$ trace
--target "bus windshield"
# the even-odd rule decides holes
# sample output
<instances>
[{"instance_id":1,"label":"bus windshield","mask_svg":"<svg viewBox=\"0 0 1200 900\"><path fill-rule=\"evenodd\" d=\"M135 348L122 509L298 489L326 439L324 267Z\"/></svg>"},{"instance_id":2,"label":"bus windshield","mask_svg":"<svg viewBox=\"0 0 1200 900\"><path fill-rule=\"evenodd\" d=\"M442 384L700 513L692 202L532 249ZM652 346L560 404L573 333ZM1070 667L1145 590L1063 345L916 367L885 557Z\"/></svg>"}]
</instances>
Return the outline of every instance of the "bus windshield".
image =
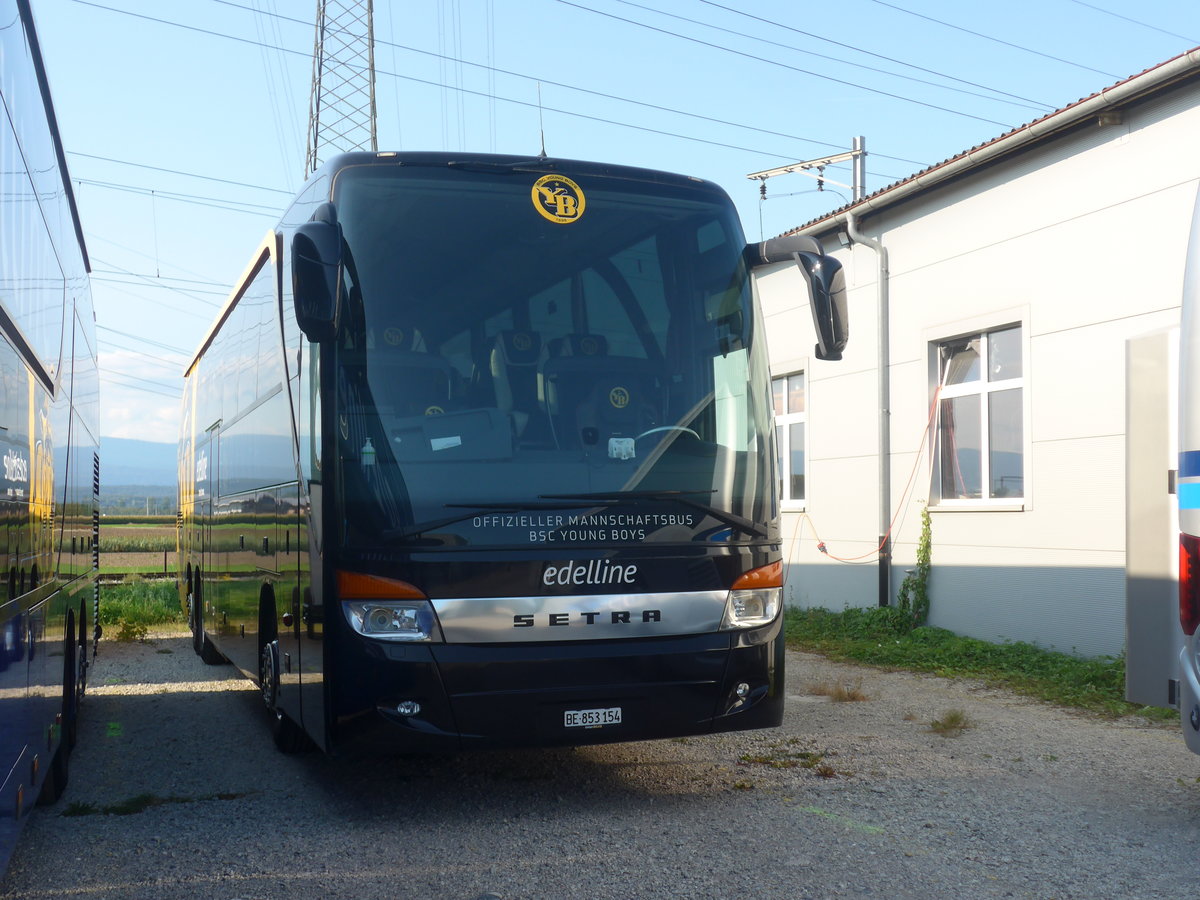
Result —
<instances>
[{"instance_id":1,"label":"bus windshield","mask_svg":"<svg viewBox=\"0 0 1200 900\"><path fill-rule=\"evenodd\" d=\"M735 212L724 192L705 182L605 174L605 170L547 171L532 160L527 167L362 165L339 171L332 195L344 236L343 303L334 356L338 479L347 545L361 547L597 546L763 540L775 521L774 455L765 353Z\"/></svg>"}]
</instances>

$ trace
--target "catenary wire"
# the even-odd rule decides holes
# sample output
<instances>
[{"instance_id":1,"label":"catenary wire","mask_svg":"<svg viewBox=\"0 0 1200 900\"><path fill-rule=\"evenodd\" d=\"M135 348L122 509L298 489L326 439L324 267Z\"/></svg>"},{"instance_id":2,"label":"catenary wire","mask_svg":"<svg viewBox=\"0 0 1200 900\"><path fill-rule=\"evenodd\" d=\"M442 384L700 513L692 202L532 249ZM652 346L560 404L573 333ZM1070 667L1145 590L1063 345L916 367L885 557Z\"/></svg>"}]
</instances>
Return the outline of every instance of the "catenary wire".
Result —
<instances>
[{"instance_id":1,"label":"catenary wire","mask_svg":"<svg viewBox=\"0 0 1200 900\"><path fill-rule=\"evenodd\" d=\"M555 0L561 4L638 27L760 62L892 99L957 116L1009 129L1013 128L1011 124L907 97L801 68L692 37L582 5L571 0Z\"/></svg>"},{"instance_id":2,"label":"catenary wire","mask_svg":"<svg viewBox=\"0 0 1200 900\"><path fill-rule=\"evenodd\" d=\"M545 111L553 112L570 117L583 119L682 140L783 159L794 159L797 153L780 153L745 147L677 133L581 113L572 110L554 109L544 107ZM106 11L209 35L251 45L258 45L256 41L181 23L107 6L87 0L73 0L75 3ZM534 109L538 108L538 104L509 98L490 95L488 93L461 88L462 93L489 99L499 100L511 104ZM439 82L384 71L377 68L376 74L442 89L446 86ZM928 165L928 161L919 161L890 156L880 153L872 153L873 158L886 159L915 165L921 167ZM838 144L795 136L788 136L792 139L804 141L827 147L843 147ZM284 48L272 48L288 54L309 57L310 53ZM568 85L560 85L567 89L593 93L600 93ZM499 70L503 74L507 74L531 80L536 80L531 76L525 76L518 73L510 73ZM706 118L695 114L676 110L669 110L680 115ZM983 121L1003 127L1009 127L1004 123L983 119ZM894 180L897 176L880 173L871 173ZM620 101L625 99L611 95L607 95L612 99ZM851 82L841 82L853 87L859 87ZM174 174L190 174L163 169ZM277 192L290 194L294 192L280 190ZM87 157L89 154L71 154ZM238 6L227 2L223 5ZM271 188L262 188L266 190L278 190ZM214 0L214 2L224 2L224 0ZM415 51L423 54L428 51ZM427 54L435 57L439 54ZM236 182L225 182L233 184L240 184ZM105 157L88 157L103 159ZM971 118L977 118L964 113ZM157 167L145 166L152 169ZM220 181L224 179L210 179ZM241 186L258 187L252 185ZM471 63L467 65L479 65Z\"/></svg>"},{"instance_id":3,"label":"catenary wire","mask_svg":"<svg viewBox=\"0 0 1200 900\"><path fill-rule=\"evenodd\" d=\"M1117 18L1138 26L1155 31L1159 33L1186 41L1193 46L1200 43L1200 39L1178 34L1137 19L1132 18L1121 14L1081 0L1069 0L1074 3L1102 14Z\"/></svg>"},{"instance_id":4,"label":"catenary wire","mask_svg":"<svg viewBox=\"0 0 1200 900\"><path fill-rule=\"evenodd\" d=\"M882 0L869 0L878 5L967 34L1014 49L1073 67L1115 79L1121 76L1111 73L1027 47L999 38L907 9Z\"/></svg>"},{"instance_id":5,"label":"catenary wire","mask_svg":"<svg viewBox=\"0 0 1200 900\"><path fill-rule=\"evenodd\" d=\"M168 385L149 379L132 376L109 370L105 370L100 373L99 377L100 381L114 384L119 387L137 390L172 398L179 398L182 388L172 390Z\"/></svg>"},{"instance_id":6,"label":"catenary wire","mask_svg":"<svg viewBox=\"0 0 1200 900\"><path fill-rule=\"evenodd\" d=\"M277 219L282 212L281 207L246 203L240 201L206 197L112 182L81 178L72 178L76 184L132 193L201 206L260 216L267 216Z\"/></svg>"},{"instance_id":7,"label":"catenary wire","mask_svg":"<svg viewBox=\"0 0 1200 900\"><path fill-rule=\"evenodd\" d=\"M107 332L115 335L132 339L179 355L190 359L193 351L183 349L161 342L135 335L129 332L113 328L105 325L97 324L96 327L98 332Z\"/></svg>"},{"instance_id":8,"label":"catenary wire","mask_svg":"<svg viewBox=\"0 0 1200 900\"><path fill-rule=\"evenodd\" d=\"M718 3L713 0L698 0L709 6L742 16L816 40L854 51L870 57L889 62L962 84L988 91L995 94L1040 105L1048 105L1039 101L924 67L892 57L877 53L818 34L760 17L749 12Z\"/></svg>"},{"instance_id":9,"label":"catenary wire","mask_svg":"<svg viewBox=\"0 0 1200 900\"><path fill-rule=\"evenodd\" d=\"M1051 111L1054 107L1050 104L1021 98L1008 100L996 95L1000 92L985 94L975 91L943 84L863 64L857 63L761 37L748 34L637 3L632 0L613 0L624 5L659 14L674 19L794 52L842 64L940 89L954 92L999 103L1004 103L1038 111Z\"/></svg>"}]
</instances>

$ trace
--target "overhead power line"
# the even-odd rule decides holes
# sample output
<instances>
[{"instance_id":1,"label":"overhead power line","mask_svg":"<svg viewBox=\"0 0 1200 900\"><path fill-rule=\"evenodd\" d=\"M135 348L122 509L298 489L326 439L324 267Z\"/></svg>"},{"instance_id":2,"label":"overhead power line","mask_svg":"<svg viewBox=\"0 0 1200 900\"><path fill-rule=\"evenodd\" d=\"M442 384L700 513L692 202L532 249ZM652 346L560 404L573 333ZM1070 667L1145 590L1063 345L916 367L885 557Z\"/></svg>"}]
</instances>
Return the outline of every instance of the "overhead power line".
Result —
<instances>
[{"instance_id":1,"label":"overhead power line","mask_svg":"<svg viewBox=\"0 0 1200 900\"><path fill-rule=\"evenodd\" d=\"M765 38L737 31L637 3L632 0L615 0L620 3L674 19L794 52L850 66L883 75L991 101L1042 111L1048 111L1054 108L1049 104L1023 98L1006 99L1014 96L985 88L989 94L939 83L819 53Z\"/></svg>"},{"instance_id":2,"label":"overhead power line","mask_svg":"<svg viewBox=\"0 0 1200 900\"><path fill-rule=\"evenodd\" d=\"M648 109L658 112L665 112L688 118L831 148L840 148L841 144L821 141L813 138L775 131L748 124L719 119L714 117L638 100L562 82L539 75L533 75L474 62L440 53L376 38L375 44L435 59L441 62L483 70L493 77L498 74L520 79L543 86L547 85ZM873 153L873 158L884 159L923 167L926 162ZM211 0L218 4L249 12L255 11L231 0ZM309 25L306 21L276 13L268 13L278 19L299 25ZM407 77L377 69L377 74L403 79ZM493 106L496 99L494 88L489 96ZM897 176L881 173L871 173L890 178ZM461 92L471 93L460 88L455 88ZM698 140L690 137L683 137L687 140Z\"/></svg>"},{"instance_id":3,"label":"overhead power line","mask_svg":"<svg viewBox=\"0 0 1200 900\"><path fill-rule=\"evenodd\" d=\"M718 3L713 0L700 0L701 3L761 22L775 28L782 28L793 33L859 53L869 57L885 61L961 84L982 89L998 95L1041 105L1046 104L992 87L871 51L782 23L777 22L757 16L751 13Z\"/></svg>"},{"instance_id":4,"label":"overhead power line","mask_svg":"<svg viewBox=\"0 0 1200 900\"><path fill-rule=\"evenodd\" d=\"M141 378L107 370L102 370L99 376L100 381L109 383L119 387L141 391L166 397L178 399L181 395L182 387L172 390L168 385L148 379Z\"/></svg>"},{"instance_id":5,"label":"overhead power line","mask_svg":"<svg viewBox=\"0 0 1200 900\"><path fill-rule=\"evenodd\" d=\"M648 30L770 65L906 103L1009 129L1013 128L1011 124L907 97L787 64L706 41L582 5L568 0L556 0L561 4Z\"/></svg>"},{"instance_id":6,"label":"overhead power line","mask_svg":"<svg viewBox=\"0 0 1200 900\"><path fill-rule=\"evenodd\" d=\"M231 185L293 196L295 191L270 187L242 182L160 167L138 162L124 160L76 151L67 151L68 155L76 157L101 161L149 170ZM99 7L113 12L124 13L125 11L111 9L107 7ZM84 2L84 0L75 0L75 2Z\"/></svg>"},{"instance_id":7,"label":"overhead power line","mask_svg":"<svg viewBox=\"0 0 1200 900\"><path fill-rule=\"evenodd\" d=\"M187 284L194 284L220 288L225 286L218 282L184 278L166 275L135 273L128 270L112 270L92 269L93 274L112 275L124 275L144 279L167 282L181 282ZM229 290L223 290L222 294L227 294Z\"/></svg>"},{"instance_id":8,"label":"overhead power line","mask_svg":"<svg viewBox=\"0 0 1200 900\"><path fill-rule=\"evenodd\" d=\"M169 352L176 353L184 357L191 358L193 351L183 349L164 343L127 332L112 328L108 326L97 324L97 331L104 332L131 339L165 350Z\"/></svg>"},{"instance_id":9,"label":"overhead power line","mask_svg":"<svg viewBox=\"0 0 1200 900\"><path fill-rule=\"evenodd\" d=\"M998 44L1053 61L1115 79L1121 76L1098 69L1011 42L938 19L895 5L884 0L870 0L878 5L927 21Z\"/></svg>"},{"instance_id":10,"label":"overhead power line","mask_svg":"<svg viewBox=\"0 0 1200 900\"><path fill-rule=\"evenodd\" d=\"M793 159L796 155L796 151L778 152L740 146L679 133L581 113L576 111L552 108L533 102L524 101L471 90L464 87L456 87L455 90L462 94L482 97L490 101L499 101L532 109L540 109L545 112L552 112L573 118L582 119L701 144L782 159ZM230 40L258 47L260 42L244 38L116 8L85 0L74 0L74 2L94 8L127 16ZM444 89L445 85L433 81L386 71L376 68L376 74L437 88ZM928 165L928 161L916 161L875 153L873 158L888 159L918 166ZM838 144L791 135L792 139L804 141L831 148L842 146ZM309 58L310 53L279 47L272 47L283 53ZM147 169L163 171L184 175L191 174L152 166L140 166ZM97 157L86 154L71 154L89 158L101 159L112 162L122 162L104 157ZM528 76L496 70L503 73L533 80L539 80L532 76ZM668 110L683 116L695 116L693 114L677 110ZM586 89L560 84L564 88L572 90L586 91ZM214 0L230 6L238 7L237 3L230 3L225 0ZM995 122L984 119L983 121L1006 127L1005 123ZM607 95L610 99L625 100L613 95ZM277 192L290 194L294 192L280 190ZM851 82L842 82L851 86L858 87ZM448 58L451 62L466 62ZM223 179L207 179L217 181L226 181ZM401 45L401 49L413 49ZM228 181L225 183L236 184L241 183ZM427 51L413 51L421 54ZM262 188L266 190L278 190L271 188ZM435 57L440 54L427 54ZM882 177L895 177L884 174ZM242 186L257 187L243 184ZM470 63L466 65L478 65Z\"/></svg>"},{"instance_id":11,"label":"overhead power line","mask_svg":"<svg viewBox=\"0 0 1200 900\"><path fill-rule=\"evenodd\" d=\"M1070 0L1076 4L1092 10L1168 36L1188 42L1192 47L1200 43L1200 39L1186 36L1175 33L1140 20L1129 17L1082 0Z\"/></svg>"},{"instance_id":12,"label":"overhead power line","mask_svg":"<svg viewBox=\"0 0 1200 900\"><path fill-rule=\"evenodd\" d=\"M180 369L185 363L181 360L170 360L133 347L130 347L107 340L100 340L99 344L102 350L108 347L110 351L117 351L130 354L170 367L174 370Z\"/></svg>"},{"instance_id":13,"label":"overhead power line","mask_svg":"<svg viewBox=\"0 0 1200 900\"><path fill-rule=\"evenodd\" d=\"M178 288L172 285L154 283L154 275L137 275L136 278L145 280L126 280L110 277L93 278L93 280L104 283L140 287L148 287L179 292ZM228 291L213 291L189 289L189 294L200 294L223 297L228 295ZM208 303L212 301L202 301ZM180 310L184 312L190 311Z\"/></svg>"},{"instance_id":14,"label":"overhead power line","mask_svg":"<svg viewBox=\"0 0 1200 900\"><path fill-rule=\"evenodd\" d=\"M282 208L244 202L233 200L225 200L124 184L80 178L72 178L77 184L127 192L172 201L271 218L278 218L282 213Z\"/></svg>"},{"instance_id":15,"label":"overhead power line","mask_svg":"<svg viewBox=\"0 0 1200 900\"><path fill-rule=\"evenodd\" d=\"M157 257L95 233L89 231L84 233L89 245L95 242L102 242L144 259L155 263L156 268L161 268L160 263ZM183 272L194 277L199 280L207 280L202 274L174 264L164 264L175 270Z\"/></svg>"},{"instance_id":16,"label":"overhead power line","mask_svg":"<svg viewBox=\"0 0 1200 900\"><path fill-rule=\"evenodd\" d=\"M130 285L141 287L157 287L165 289L195 302L204 304L215 309L221 304L195 295L200 293L223 296L228 292L186 290L167 284L163 284L161 280L155 276L146 276L140 275L109 261L93 257L93 261L116 269L119 273L138 280L130 281L115 281L114 283ZM176 310L183 313L207 318L207 316L190 309L175 306ZM100 277L99 281L112 280Z\"/></svg>"}]
</instances>

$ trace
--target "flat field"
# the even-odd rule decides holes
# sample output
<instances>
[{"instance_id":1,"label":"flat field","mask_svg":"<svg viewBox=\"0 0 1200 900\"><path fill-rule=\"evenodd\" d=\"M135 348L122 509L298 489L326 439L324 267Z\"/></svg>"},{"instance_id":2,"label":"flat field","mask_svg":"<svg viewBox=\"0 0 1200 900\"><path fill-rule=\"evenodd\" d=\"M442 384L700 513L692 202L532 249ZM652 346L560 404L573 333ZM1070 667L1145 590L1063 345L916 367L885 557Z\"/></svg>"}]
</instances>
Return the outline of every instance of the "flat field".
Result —
<instances>
[{"instance_id":1,"label":"flat field","mask_svg":"<svg viewBox=\"0 0 1200 900\"><path fill-rule=\"evenodd\" d=\"M102 518L100 530L101 563L101 573L105 575L130 574L169 574L174 572L176 567L176 526L173 518L164 518L161 522L140 524L108 524Z\"/></svg>"}]
</instances>

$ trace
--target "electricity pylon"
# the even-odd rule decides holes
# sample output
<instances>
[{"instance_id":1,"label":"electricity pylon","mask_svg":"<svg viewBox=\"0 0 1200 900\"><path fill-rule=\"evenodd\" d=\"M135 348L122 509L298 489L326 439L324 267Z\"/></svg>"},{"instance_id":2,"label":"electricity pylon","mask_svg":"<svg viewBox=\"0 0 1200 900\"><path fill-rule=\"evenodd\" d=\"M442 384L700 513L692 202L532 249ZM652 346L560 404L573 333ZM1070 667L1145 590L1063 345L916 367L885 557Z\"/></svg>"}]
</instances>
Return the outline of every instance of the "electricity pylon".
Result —
<instances>
[{"instance_id":1,"label":"electricity pylon","mask_svg":"<svg viewBox=\"0 0 1200 900\"><path fill-rule=\"evenodd\" d=\"M373 50L373 0L317 0L316 25L305 171L305 177L312 173L328 154L355 150L378 150L376 126L375 73Z\"/></svg>"}]
</instances>

